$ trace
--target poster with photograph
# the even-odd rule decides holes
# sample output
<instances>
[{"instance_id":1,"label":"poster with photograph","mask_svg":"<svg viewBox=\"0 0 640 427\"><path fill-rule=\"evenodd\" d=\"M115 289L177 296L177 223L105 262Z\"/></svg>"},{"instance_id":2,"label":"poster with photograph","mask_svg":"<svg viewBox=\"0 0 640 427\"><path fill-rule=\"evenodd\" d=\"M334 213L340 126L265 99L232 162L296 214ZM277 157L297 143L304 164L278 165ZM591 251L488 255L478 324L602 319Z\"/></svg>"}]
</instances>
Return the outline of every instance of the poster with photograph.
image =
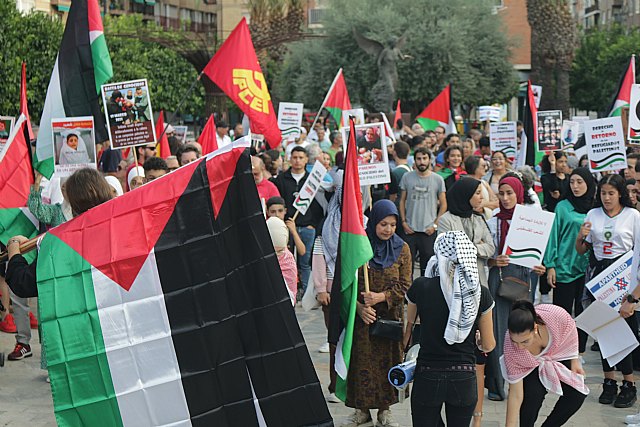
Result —
<instances>
[{"instance_id":1,"label":"poster with photograph","mask_svg":"<svg viewBox=\"0 0 640 427\"><path fill-rule=\"evenodd\" d=\"M561 138L562 124L562 111L558 110L553 110L549 111L537 111L537 120L538 150L544 152L561 150L562 146Z\"/></svg>"},{"instance_id":2,"label":"poster with photograph","mask_svg":"<svg viewBox=\"0 0 640 427\"><path fill-rule=\"evenodd\" d=\"M575 121L563 120L562 125L562 129L561 133L562 137L562 149L573 152L574 147L577 142L580 135L579 134L580 123Z\"/></svg>"},{"instance_id":3,"label":"poster with photograph","mask_svg":"<svg viewBox=\"0 0 640 427\"><path fill-rule=\"evenodd\" d=\"M342 115L342 126L349 127L349 117L354 115L355 119L355 125L361 125L365 124L365 118L364 109L360 108L353 109L343 110Z\"/></svg>"},{"instance_id":4,"label":"poster with photograph","mask_svg":"<svg viewBox=\"0 0 640 427\"><path fill-rule=\"evenodd\" d=\"M578 130L578 138L582 137L584 134L584 122L590 120L590 116L572 116L571 121L577 122L579 123Z\"/></svg>"},{"instance_id":5,"label":"poster with photograph","mask_svg":"<svg viewBox=\"0 0 640 427\"><path fill-rule=\"evenodd\" d=\"M623 130L621 118L618 116L592 120L588 121L584 123L585 133L585 139L589 161L589 167L592 172L600 172L612 170L617 170L626 168L627 162Z\"/></svg>"},{"instance_id":6,"label":"poster with photograph","mask_svg":"<svg viewBox=\"0 0 640 427\"><path fill-rule=\"evenodd\" d=\"M182 125L175 125L173 126L174 130L174 135L177 139L183 143L186 143L188 130L188 126Z\"/></svg>"},{"instance_id":7,"label":"poster with photograph","mask_svg":"<svg viewBox=\"0 0 640 427\"><path fill-rule=\"evenodd\" d=\"M627 141L631 144L640 144L640 85L634 83L631 87L630 105L628 115L628 132Z\"/></svg>"},{"instance_id":8,"label":"poster with photograph","mask_svg":"<svg viewBox=\"0 0 640 427\"><path fill-rule=\"evenodd\" d=\"M94 126L93 116L69 118L52 119L52 124L54 169L54 173L59 177L67 177L77 170L88 167L96 168L96 156Z\"/></svg>"},{"instance_id":9,"label":"poster with photograph","mask_svg":"<svg viewBox=\"0 0 640 427\"><path fill-rule=\"evenodd\" d=\"M387 149L382 143L384 135L383 123L379 122L356 126L355 125L358 167L359 169L359 176L361 185L371 185L388 183L391 181L390 176L388 153ZM343 149L345 153L350 132L350 127L341 128L343 140Z\"/></svg>"},{"instance_id":10,"label":"poster with photograph","mask_svg":"<svg viewBox=\"0 0 640 427\"><path fill-rule=\"evenodd\" d=\"M516 157L517 147L517 126L516 122L492 122L490 125L490 146L491 152L502 151L510 162L513 163Z\"/></svg>"},{"instance_id":11,"label":"poster with photograph","mask_svg":"<svg viewBox=\"0 0 640 427\"><path fill-rule=\"evenodd\" d=\"M510 259L510 263L532 268L537 265L541 266L553 223L555 214L551 212L542 211L538 208L521 205L516 205L511 224L504 244L503 255L508 255Z\"/></svg>"},{"instance_id":12,"label":"poster with photograph","mask_svg":"<svg viewBox=\"0 0 640 427\"><path fill-rule=\"evenodd\" d=\"M278 126L281 132L283 140L292 141L300 138L301 132L300 128L302 124L304 103L279 102L278 111Z\"/></svg>"},{"instance_id":13,"label":"poster with photograph","mask_svg":"<svg viewBox=\"0 0 640 427\"><path fill-rule=\"evenodd\" d=\"M156 143L155 130L148 85L145 79L101 85L101 90L111 145L113 149Z\"/></svg>"},{"instance_id":14,"label":"poster with photograph","mask_svg":"<svg viewBox=\"0 0 640 427\"><path fill-rule=\"evenodd\" d=\"M0 153L3 149L13 129L15 122L15 118L10 116L0 116Z\"/></svg>"}]
</instances>

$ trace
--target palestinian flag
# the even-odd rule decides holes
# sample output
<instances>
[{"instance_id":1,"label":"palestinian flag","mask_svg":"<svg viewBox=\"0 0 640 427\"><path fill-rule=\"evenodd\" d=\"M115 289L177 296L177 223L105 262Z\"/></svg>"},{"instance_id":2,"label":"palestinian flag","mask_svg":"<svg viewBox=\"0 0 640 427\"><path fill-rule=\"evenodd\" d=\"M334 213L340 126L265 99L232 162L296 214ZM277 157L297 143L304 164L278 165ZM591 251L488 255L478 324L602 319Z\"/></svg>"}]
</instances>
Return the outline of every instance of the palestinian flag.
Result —
<instances>
[{"instance_id":1,"label":"palestinian flag","mask_svg":"<svg viewBox=\"0 0 640 427\"><path fill-rule=\"evenodd\" d=\"M450 83L416 118L419 124L426 130L434 130L438 126L443 126L446 133L456 133L455 125L453 105L451 93L452 91Z\"/></svg>"},{"instance_id":2,"label":"palestinian flag","mask_svg":"<svg viewBox=\"0 0 640 427\"><path fill-rule=\"evenodd\" d=\"M210 117L205 125L201 134L197 142L202 146L203 155L216 151L218 148L216 128L215 120L213 114L211 114Z\"/></svg>"},{"instance_id":3,"label":"palestinian flag","mask_svg":"<svg viewBox=\"0 0 640 427\"><path fill-rule=\"evenodd\" d=\"M527 96L525 99L525 103L523 123L523 131L521 135L521 148L518 157L518 166L527 165L534 167L541 161L545 153L537 149L537 114L538 110L536 106L535 100L530 79L527 84Z\"/></svg>"},{"instance_id":4,"label":"palestinian flag","mask_svg":"<svg viewBox=\"0 0 640 427\"><path fill-rule=\"evenodd\" d=\"M158 141L156 148L156 156L165 159L171 155L168 139L165 129L164 116L164 111L160 110L159 116L155 126L156 137L156 141Z\"/></svg>"},{"instance_id":5,"label":"palestinian flag","mask_svg":"<svg viewBox=\"0 0 640 427\"><path fill-rule=\"evenodd\" d=\"M349 96L342 69L340 68L333 81L318 113L318 117L323 108L327 109L336 122L339 129L342 125L343 110L347 110L351 109L351 105ZM318 118L316 116L316 122Z\"/></svg>"},{"instance_id":6,"label":"palestinian flag","mask_svg":"<svg viewBox=\"0 0 640 427\"><path fill-rule=\"evenodd\" d=\"M53 155L53 146L51 120L69 117L93 116L97 143L109 139L103 114L99 102L101 85L107 82L113 75L111 62L104 35L98 0L74 0L71 5L59 52L53 69L46 96L39 128L34 162L37 170L49 179L54 172Z\"/></svg>"},{"instance_id":7,"label":"palestinian flag","mask_svg":"<svg viewBox=\"0 0 640 427\"><path fill-rule=\"evenodd\" d=\"M623 108L628 108L630 104L631 94L631 88L634 83L635 85L635 55L632 55L628 68L622 76L619 83L617 92L610 107L608 117L621 116Z\"/></svg>"},{"instance_id":8,"label":"palestinian flag","mask_svg":"<svg viewBox=\"0 0 640 427\"><path fill-rule=\"evenodd\" d=\"M31 186L35 182L31 163L28 137L27 120L25 116L21 115L16 123L4 149L0 153L0 242L6 245L7 241L13 236L20 235L30 238L37 236L39 223L26 207ZM31 254L28 258L31 260L36 256Z\"/></svg>"},{"instance_id":9,"label":"palestinian flag","mask_svg":"<svg viewBox=\"0 0 640 427\"><path fill-rule=\"evenodd\" d=\"M37 268L40 311L56 418L59 426L266 426L332 425L332 421L295 315L269 235L251 172L248 145L235 143L129 193L105 203L50 231L41 242Z\"/></svg>"},{"instance_id":10,"label":"palestinian flag","mask_svg":"<svg viewBox=\"0 0 640 427\"><path fill-rule=\"evenodd\" d=\"M373 257L371 245L364 229L362 203L356 151L355 130L353 119L351 120L349 138L346 154L342 194L341 221L337 260L331 298L331 315L329 338L329 342L336 344L335 367L337 374L336 395L344 402L346 398L347 380L351 356L358 290L357 270Z\"/></svg>"}]
</instances>

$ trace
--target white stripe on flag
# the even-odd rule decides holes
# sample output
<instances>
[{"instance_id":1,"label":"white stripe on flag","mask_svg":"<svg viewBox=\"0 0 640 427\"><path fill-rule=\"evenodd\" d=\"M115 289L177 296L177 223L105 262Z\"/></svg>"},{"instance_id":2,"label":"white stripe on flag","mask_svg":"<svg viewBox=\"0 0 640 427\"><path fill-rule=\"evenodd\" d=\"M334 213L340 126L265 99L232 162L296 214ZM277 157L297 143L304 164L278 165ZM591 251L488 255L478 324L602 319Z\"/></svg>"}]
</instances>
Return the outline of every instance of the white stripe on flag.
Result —
<instances>
[{"instance_id":1,"label":"white stripe on flag","mask_svg":"<svg viewBox=\"0 0 640 427\"><path fill-rule=\"evenodd\" d=\"M261 409L258 398L257 398L250 375L248 369L247 370L247 375L249 379L253 398L253 400L259 427L267 427L267 424Z\"/></svg>"},{"instance_id":2,"label":"white stripe on flag","mask_svg":"<svg viewBox=\"0 0 640 427\"><path fill-rule=\"evenodd\" d=\"M345 335L345 330L343 330L339 338L336 348L335 360L334 365L335 370L338 376L344 380L346 380L348 371L346 365L343 354L343 347Z\"/></svg>"},{"instance_id":3,"label":"white stripe on flag","mask_svg":"<svg viewBox=\"0 0 640 427\"><path fill-rule=\"evenodd\" d=\"M66 114L63 104L60 83L58 61L59 57L57 57L51 76L46 95L44 107L40 122L36 147L36 152L38 161L42 161L49 158L53 157L52 125L51 123L52 119L66 118Z\"/></svg>"},{"instance_id":4,"label":"white stripe on flag","mask_svg":"<svg viewBox=\"0 0 640 427\"><path fill-rule=\"evenodd\" d=\"M19 209L21 210L21 212L30 220L36 229L39 229L39 222L37 219L31 212L28 208L24 207L23 207Z\"/></svg>"},{"instance_id":5,"label":"white stripe on flag","mask_svg":"<svg viewBox=\"0 0 640 427\"><path fill-rule=\"evenodd\" d=\"M128 292L94 267L92 273L97 306L102 329L107 357L122 419L124 426L191 426L190 416L182 385L179 367L171 335L171 329L156 263L155 255L152 250Z\"/></svg>"}]
</instances>

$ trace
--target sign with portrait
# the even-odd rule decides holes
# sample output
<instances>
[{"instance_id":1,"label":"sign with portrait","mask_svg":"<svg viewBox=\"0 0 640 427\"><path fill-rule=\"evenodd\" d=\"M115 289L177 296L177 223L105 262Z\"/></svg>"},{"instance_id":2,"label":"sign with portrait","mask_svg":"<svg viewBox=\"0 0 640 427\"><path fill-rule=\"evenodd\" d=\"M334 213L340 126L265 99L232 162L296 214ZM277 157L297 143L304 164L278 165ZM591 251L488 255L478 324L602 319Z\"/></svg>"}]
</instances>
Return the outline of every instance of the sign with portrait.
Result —
<instances>
[{"instance_id":1,"label":"sign with portrait","mask_svg":"<svg viewBox=\"0 0 640 427\"><path fill-rule=\"evenodd\" d=\"M389 163L387 147L383 143L385 134L384 131L384 124L381 122L355 126L355 135L357 150L357 157L360 181L360 185L371 185L388 183L391 181L389 167ZM349 127L341 128L343 140L343 149L346 154L350 131Z\"/></svg>"},{"instance_id":2,"label":"sign with portrait","mask_svg":"<svg viewBox=\"0 0 640 427\"><path fill-rule=\"evenodd\" d=\"M0 116L0 153L3 149L13 129L15 122L15 118L10 116Z\"/></svg>"},{"instance_id":3,"label":"sign with portrait","mask_svg":"<svg viewBox=\"0 0 640 427\"><path fill-rule=\"evenodd\" d=\"M93 116L69 118L52 119L52 125L54 169L54 173L59 177L67 177L77 170L88 167L96 168L96 156L94 126Z\"/></svg>"},{"instance_id":4,"label":"sign with portrait","mask_svg":"<svg viewBox=\"0 0 640 427\"><path fill-rule=\"evenodd\" d=\"M562 128L562 111L558 110L553 110L549 111L537 111L537 129L538 151L546 152L547 151L556 151L561 150L562 146L561 136Z\"/></svg>"}]
</instances>

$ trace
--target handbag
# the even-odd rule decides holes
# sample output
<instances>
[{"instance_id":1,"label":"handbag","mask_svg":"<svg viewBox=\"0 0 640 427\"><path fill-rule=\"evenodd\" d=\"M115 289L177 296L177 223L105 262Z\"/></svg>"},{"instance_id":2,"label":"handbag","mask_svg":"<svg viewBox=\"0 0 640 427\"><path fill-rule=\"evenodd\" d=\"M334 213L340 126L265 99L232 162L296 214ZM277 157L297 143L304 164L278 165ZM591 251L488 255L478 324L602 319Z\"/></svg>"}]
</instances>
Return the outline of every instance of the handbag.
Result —
<instances>
[{"instance_id":1,"label":"handbag","mask_svg":"<svg viewBox=\"0 0 640 427\"><path fill-rule=\"evenodd\" d=\"M512 302L524 299L529 299L531 288L530 280L524 280L518 277L517 276L515 271L511 272L512 269L508 269L507 273L503 274L503 269L502 266L499 270L499 276L500 282L497 291L497 295ZM511 266L507 266L506 268Z\"/></svg>"},{"instance_id":2,"label":"handbag","mask_svg":"<svg viewBox=\"0 0 640 427\"><path fill-rule=\"evenodd\" d=\"M369 325L369 335L394 341L401 342L403 339L403 330L404 326L402 321L398 320L389 320L385 319L377 318L375 322Z\"/></svg>"}]
</instances>

